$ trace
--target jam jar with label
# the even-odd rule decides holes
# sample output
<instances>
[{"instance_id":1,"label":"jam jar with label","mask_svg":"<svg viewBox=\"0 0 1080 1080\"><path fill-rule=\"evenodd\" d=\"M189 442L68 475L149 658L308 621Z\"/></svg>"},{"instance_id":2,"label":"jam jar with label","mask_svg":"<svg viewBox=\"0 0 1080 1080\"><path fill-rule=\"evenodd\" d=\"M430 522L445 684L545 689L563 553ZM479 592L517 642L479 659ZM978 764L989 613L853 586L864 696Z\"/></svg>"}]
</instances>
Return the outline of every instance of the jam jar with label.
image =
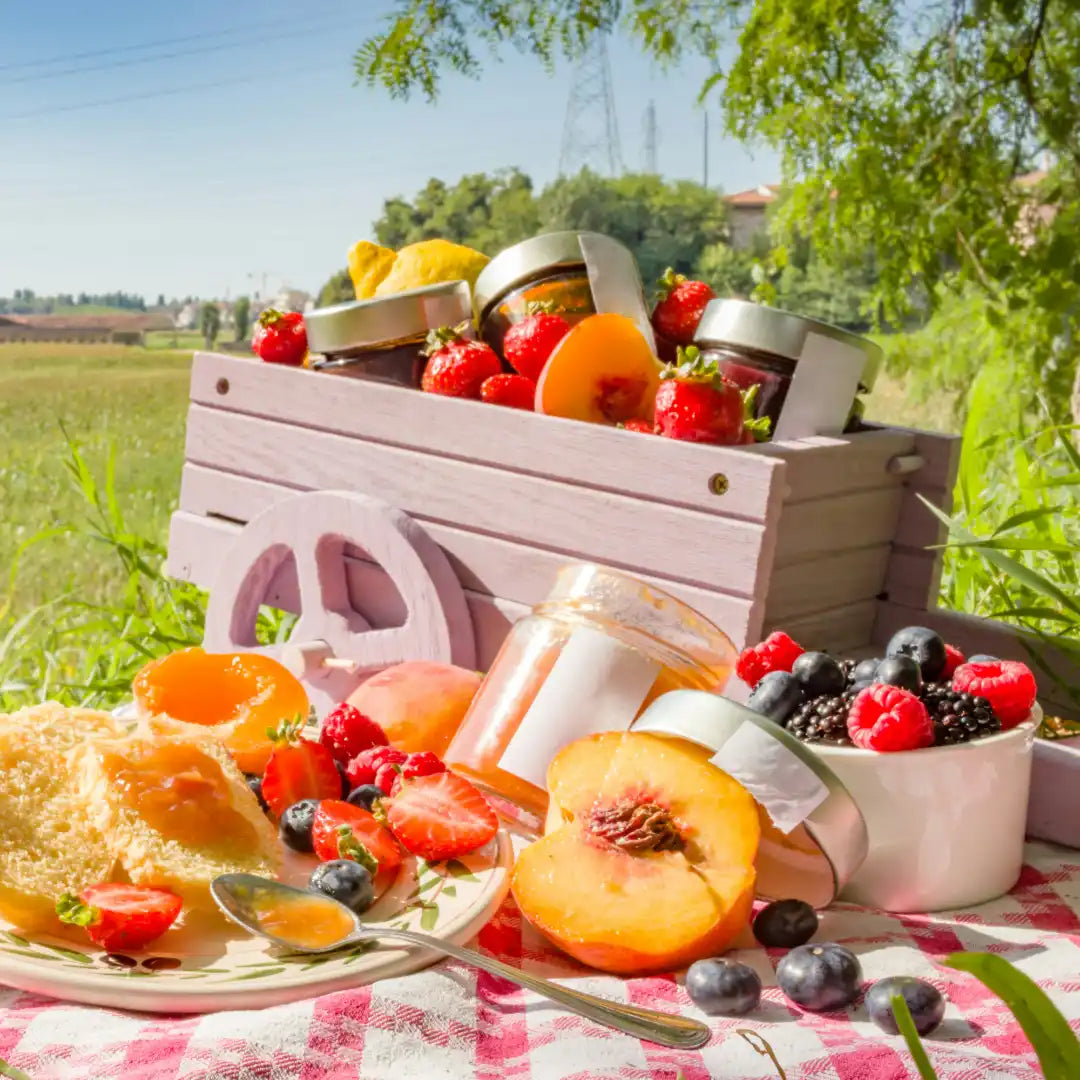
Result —
<instances>
[{"instance_id":1,"label":"jam jar with label","mask_svg":"<svg viewBox=\"0 0 1080 1080\"><path fill-rule=\"evenodd\" d=\"M466 281L453 281L362 301L350 302L312 311L305 316L309 347L313 355L312 370L414 387L419 387L426 361L423 351L428 332L441 327L466 325L471 333L471 293Z\"/></svg>"},{"instance_id":2,"label":"jam jar with label","mask_svg":"<svg viewBox=\"0 0 1080 1080\"><path fill-rule=\"evenodd\" d=\"M644 309L644 290L631 252L610 237L588 232L557 232L538 235L502 251L481 271L474 288L474 308L481 337L501 356L505 331L537 310L560 314L572 325L601 310L614 310L639 320ZM604 268L602 279L590 280L589 264L596 268L602 261ZM593 291L598 282L606 292L601 303Z\"/></svg>"},{"instance_id":3,"label":"jam jar with label","mask_svg":"<svg viewBox=\"0 0 1080 1080\"><path fill-rule=\"evenodd\" d=\"M723 690L738 655L730 639L718 628L681 601L641 580L587 563L563 568L546 600L512 628L444 757L448 764L494 796L504 814L527 828L537 829L547 809L546 772L553 757L563 746L592 733L628 730L637 716L660 695L674 689Z\"/></svg>"},{"instance_id":4,"label":"jam jar with label","mask_svg":"<svg viewBox=\"0 0 1080 1080\"><path fill-rule=\"evenodd\" d=\"M883 363L883 353L879 346L865 338L828 324L748 301L726 299L711 301L704 311L693 340L706 360L715 360L722 376L743 390L758 387L754 405L756 418L767 417L775 429L798 364L807 357L809 342L824 340L838 349L855 350L864 354L865 360L858 388L858 394L870 393ZM862 400L857 396L850 406L846 431L858 427L862 411Z\"/></svg>"}]
</instances>

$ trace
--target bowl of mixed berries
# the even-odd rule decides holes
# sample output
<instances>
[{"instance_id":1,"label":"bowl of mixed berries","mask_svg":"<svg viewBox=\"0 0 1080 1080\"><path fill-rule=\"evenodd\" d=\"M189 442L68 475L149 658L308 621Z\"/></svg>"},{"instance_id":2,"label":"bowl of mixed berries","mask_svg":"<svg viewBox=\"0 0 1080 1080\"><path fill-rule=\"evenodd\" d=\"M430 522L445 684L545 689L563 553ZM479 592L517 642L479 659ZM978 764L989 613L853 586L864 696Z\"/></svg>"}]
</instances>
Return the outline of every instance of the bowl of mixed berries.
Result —
<instances>
[{"instance_id":1,"label":"bowl of mixed berries","mask_svg":"<svg viewBox=\"0 0 1080 1080\"><path fill-rule=\"evenodd\" d=\"M894 912L938 911L984 903L1012 889L1021 871L1034 737L1039 718L1034 675L1024 663L983 655L966 657L929 628L910 626L895 633L880 656L856 661L804 649L781 631L740 654L736 673L752 690L746 704L810 746L846 786L866 819L870 855L846 886L842 898Z\"/></svg>"}]
</instances>

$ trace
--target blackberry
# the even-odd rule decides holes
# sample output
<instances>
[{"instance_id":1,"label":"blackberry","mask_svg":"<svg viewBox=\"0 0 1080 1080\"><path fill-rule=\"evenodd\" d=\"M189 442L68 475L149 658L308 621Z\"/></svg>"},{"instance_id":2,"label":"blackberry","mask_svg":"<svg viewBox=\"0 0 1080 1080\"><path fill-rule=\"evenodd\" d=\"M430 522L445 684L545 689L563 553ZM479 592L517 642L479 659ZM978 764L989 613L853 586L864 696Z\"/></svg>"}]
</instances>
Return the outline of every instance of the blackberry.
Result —
<instances>
[{"instance_id":1,"label":"blackberry","mask_svg":"<svg viewBox=\"0 0 1080 1080\"><path fill-rule=\"evenodd\" d=\"M922 698L934 723L935 735L935 745L952 745L995 734L1001 730L1000 721L987 699L956 691L947 683L929 683L923 688Z\"/></svg>"},{"instance_id":2,"label":"blackberry","mask_svg":"<svg viewBox=\"0 0 1080 1080\"><path fill-rule=\"evenodd\" d=\"M787 721L786 728L789 733L806 742L827 742L839 744L850 744L847 729L847 720L850 707L855 695L855 691L847 691L840 695L812 699L799 706Z\"/></svg>"}]
</instances>

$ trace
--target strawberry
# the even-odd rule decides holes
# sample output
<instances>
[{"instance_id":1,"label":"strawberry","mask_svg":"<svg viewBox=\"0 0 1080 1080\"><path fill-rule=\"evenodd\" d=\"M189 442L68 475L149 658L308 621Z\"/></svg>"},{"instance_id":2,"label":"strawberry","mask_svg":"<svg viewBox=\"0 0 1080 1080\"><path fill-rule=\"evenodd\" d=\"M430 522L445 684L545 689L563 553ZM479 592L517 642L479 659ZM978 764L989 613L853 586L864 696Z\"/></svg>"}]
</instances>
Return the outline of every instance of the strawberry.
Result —
<instances>
[{"instance_id":1,"label":"strawberry","mask_svg":"<svg viewBox=\"0 0 1080 1080\"><path fill-rule=\"evenodd\" d=\"M536 382L555 348L571 329L567 320L543 304L532 303L528 306L526 318L510 327L503 338L503 354L506 360L518 373Z\"/></svg>"},{"instance_id":2,"label":"strawberry","mask_svg":"<svg viewBox=\"0 0 1080 1080\"><path fill-rule=\"evenodd\" d=\"M402 853L393 836L371 812L337 799L321 801L311 828L315 855L324 862L345 858L361 863L374 875L380 871L392 872L402 863Z\"/></svg>"},{"instance_id":3,"label":"strawberry","mask_svg":"<svg viewBox=\"0 0 1080 1080\"><path fill-rule=\"evenodd\" d=\"M446 327L430 332L425 353L429 358L422 377L421 388L426 392L457 397L479 399L482 385L488 379L503 372L497 354L486 343L467 339L462 334L462 328L457 329Z\"/></svg>"},{"instance_id":4,"label":"strawberry","mask_svg":"<svg viewBox=\"0 0 1080 1080\"><path fill-rule=\"evenodd\" d=\"M56 913L62 923L82 926L93 943L109 953L139 951L158 938L172 926L181 912L182 899L168 890L138 887L127 884L105 883L86 888L77 896L65 893L56 904Z\"/></svg>"},{"instance_id":5,"label":"strawberry","mask_svg":"<svg viewBox=\"0 0 1080 1080\"><path fill-rule=\"evenodd\" d=\"M300 738L298 733L303 724L302 717L284 724L276 731L267 731L275 743L262 780L262 796L273 814L279 817L287 808L304 799L332 799L341 796L342 783L333 755L329 749L320 743Z\"/></svg>"},{"instance_id":6,"label":"strawberry","mask_svg":"<svg viewBox=\"0 0 1080 1080\"><path fill-rule=\"evenodd\" d=\"M308 347L306 329L302 315L294 312L283 313L274 309L267 309L261 313L252 337L252 350L264 362L295 366L302 366L307 355Z\"/></svg>"},{"instance_id":7,"label":"strawberry","mask_svg":"<svg viewBox=\"0 0 1080 1080\"><path fill-rule=\"evenodd\" d=\"M447 771L403 780L397 794L390 800L387 815L388 826L404 849L431 862L467 854L485 845L499 829L497 816L480 791L459 775Z\"/></svg>"},{"instance_id":8,"label":"strawberry","mask_svg":"<svg viewBox=\"0 0 1080 1080\"><path fill-rule=\"evenodd\" d=\"M705 362L695 347L679 351L679 366L667 365L661 375L662 381L655 398L655 420L658 433L670 438L688 441L736 445L742 442L745 423L744 401L740 391L720 375L714 362Z\"/></svg>"},{"instance_id":9,"label":"strawberry","mask_svg":"<svg viewBox=\"0 0 1080 1080\"><path fill-rule=\"evenodd\" d=\"M654 434L656 429L654 425L643 419L637 418L632 418L617 425L623 429L629 431Z\"/></svg>"},{"instance_id":10,"label":"strawberry","mask_svg":"<svg viewBox=\"0 0 1080 1080\"><path fill-rule=\"evenodd\" d=\"M660 280L660 298L652 313L652 324L656 332L677 346L690 346L705 308L709 302L715 298L715 292L706 284L699 281L688 280L685 276L677 274L669 267Z\"/></svg>"},{"instance_id":11,"label":"strawberry","mask_svg":"<svg viewBox=\"0 0 1080 1080\"><path fill-rule=\"evenodd\" d=\"M390 746L378 746L361 752L349 762L346 770L349 781L353 787L375 784L380 771L385 765L392 764L403 765L409 756L406 752Z\"/></svg>"},{"instance_id":12,"label":"strawberry","mask_svg":"<svg viewBox=\"0 0 1080 1080\"><path fill-rule=\"evenodd\" d=\"M329 749L339 763L346 765L362 751L375 746L386 746L388 740L382 728L373 720L348 703L344 701L325 716L320 727L320 742Z\"/></svg>"},{"instance_id":13,"label":"strawberry","mask_svg":"<svg viewBox=\"0 0 1080 1080\"><path fill-rule=\"evenodd\" d=\"M480 390L481 400L493 404L531 411L535 409L536 383L523 375L501 373L484 380Z\"/></svg>"},{"instance_id":14,"label":"strawberry","mask_svg":"<svg viewBox=\"0 0 1080 1080\"><path fill-rule=\"evenodd\" d=\"M413 778L426 775L432 775L446 771L446 765L437 755L429 751L411 753L408 758L403 764L390 766L394 773L391 779L391 787L382 789L394 795L398 792L403 781ZM381 776L384 770L380 769Z\"/></svg>"}]
</instances>

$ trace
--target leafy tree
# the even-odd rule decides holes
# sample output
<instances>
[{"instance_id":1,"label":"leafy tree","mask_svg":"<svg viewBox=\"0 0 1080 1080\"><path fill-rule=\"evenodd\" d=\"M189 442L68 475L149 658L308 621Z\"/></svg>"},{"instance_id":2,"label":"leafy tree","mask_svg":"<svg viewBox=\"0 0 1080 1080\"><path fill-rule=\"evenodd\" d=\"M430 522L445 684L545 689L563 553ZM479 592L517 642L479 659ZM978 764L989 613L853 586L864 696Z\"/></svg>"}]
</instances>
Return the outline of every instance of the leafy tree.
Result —
<instances>
[{"instance_id":1,"label":"leafy tree","mask_svg":"<svg viewBox=\"0 0 1080 1080\"><path fill-rule=\"evenodd\" d=\"M355 300L355 292L349 272L347 268L333 275L321 288L317 300L317 307L325 307Z\"/></svg>"},{"instance_id":2,"label":"leafy tree","mask_svg":"<svg viewBox=\"0 0 1080 1080\"><path fill-rule=\"evenodd\" d=\"M671 65L693 55L706 57L715 73L702 87L702 96L718 99L730 134L777 149L790 190L772 225L780 246L806 235L823 264L840 265L871 250L878 272L872 295L887 318L900 319L923 296L936 303L944 290L975 284L981 298L980 318L1004 329L1009 311L1028 310L1037 326L1036 346L1027 353L1029 372L1043 381L1060 411L1067 400L1080 331L1080 5L1073 0L938 0L918 4L896 0L839 0L794 5L788 0L481 0L400 0L386 31L361 44L355 65L362 80L400 97L418 91L434 99L446 71L476 76L487 51L510 47L552 64L560 55L576 55L592 35L622 25L652 58ZM1044 154L1048 175L1038 184L1016 182ZM722 47L735 43L730 61L721 58Z\"/></svg>"},{"instance_id":3,"label":"leafy tree","mask_svg":"<svg viewBox=\"0 0 1080 1080\"><path fill-rule=\"evenodd\" d=\"M233 317L235 332L235 341L240 342L246 341L251 324L251 303L248 296L240 296L235 302L233 308Z\"/></svg>"},{"instance_id":4,"label":"leafy tree","mask_svg":"<svg viewBox=\"0 0 1080 1080\"><path fill-rule=\"evenodd\" d=\"M212 349L220 331L221 325L221 312L217 305L211 302L205 302L200 309L200 330L207 350Z\"/></svg>"}]
</instances>

